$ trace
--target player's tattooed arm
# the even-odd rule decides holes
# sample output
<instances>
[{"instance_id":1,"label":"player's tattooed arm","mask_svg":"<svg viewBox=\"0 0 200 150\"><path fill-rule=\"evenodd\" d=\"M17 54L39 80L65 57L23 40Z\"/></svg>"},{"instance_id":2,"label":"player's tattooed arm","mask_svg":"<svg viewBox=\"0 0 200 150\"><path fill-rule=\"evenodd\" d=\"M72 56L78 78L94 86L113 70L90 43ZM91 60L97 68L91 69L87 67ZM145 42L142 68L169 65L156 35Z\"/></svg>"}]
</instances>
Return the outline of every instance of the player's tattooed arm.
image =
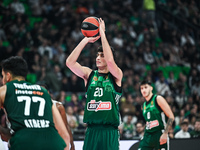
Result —
<instances>
[{"instance_id":1,"label":"player's tattooed arm","mask_svg":"<svg viewBox=\"0 0 200 150\"><path fill-rule=\"evenodd\" d=\"M173 120L173 118L169 118L167 122L166 128L164 132L164 133L168 133L170 125L171 126L172 126Z\"/></svg>"},{"instance_id":2,"label":"player's tattooed arm","mask_svg":"<svg viewBox=\"0 0 200 150\"><path fill-rule=\"evenodd\" d=\"M165 135L166 133L167 135L170 128L171 127L174 120L174 115L169 105L165 99L161 96L158 95L157 98L157 102L158 104L161 108L165 114L168 118L168 119L165 131L164 130Z\"/></svg>"}]
</instances>

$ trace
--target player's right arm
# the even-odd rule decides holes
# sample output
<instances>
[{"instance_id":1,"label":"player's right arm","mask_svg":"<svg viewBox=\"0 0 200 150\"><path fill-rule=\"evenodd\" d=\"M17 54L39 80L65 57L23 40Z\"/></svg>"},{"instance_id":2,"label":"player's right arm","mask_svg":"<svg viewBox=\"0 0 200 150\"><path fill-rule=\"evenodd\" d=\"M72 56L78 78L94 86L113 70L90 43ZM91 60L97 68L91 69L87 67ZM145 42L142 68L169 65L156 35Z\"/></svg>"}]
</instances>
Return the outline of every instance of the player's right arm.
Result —
<instances>
[{"instance_id":1,"label":"player's right arm","mask_svg":"<svg viewBox=\"0 0 200 150\"><path fill-rule=\"evenodd\" d=\"M88 37L86 37L82 39L82 40L76 47L68 57L66 61L66 64L69 69L78 76L84 79L86 85L87 81L87 80L92 70L90 68L83 66L80 65L77 61L78 58L81 52L85 46L89 43L93 43L99 39L101 37L99 36L95 37L86 38Z\"/></svg>"}]
</instances>

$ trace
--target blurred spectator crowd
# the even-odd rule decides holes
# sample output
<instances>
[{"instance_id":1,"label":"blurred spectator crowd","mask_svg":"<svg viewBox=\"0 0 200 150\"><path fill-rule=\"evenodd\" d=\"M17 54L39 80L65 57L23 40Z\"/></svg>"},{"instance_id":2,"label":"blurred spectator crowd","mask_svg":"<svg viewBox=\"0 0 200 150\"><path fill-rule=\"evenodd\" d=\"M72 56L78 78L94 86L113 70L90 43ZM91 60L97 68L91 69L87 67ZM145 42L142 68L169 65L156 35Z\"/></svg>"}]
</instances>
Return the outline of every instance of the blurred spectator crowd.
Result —
<instances>
[{"instance_id":1,"label":"blurred spectator crowd","mask_svg":"<svg viewBox=\"0 0 200 150\"><path fill-rule=\"evenodd\" d=\"M103 18L106 24L106 30L107 38L110 44L116 50L116 62L123 71L123 96L120 102L120 110L123 122L120 126L121 139L129 139L138 138L142 136L144 128L144 122L141 107L144 101L140 93L139 82L145 78L152 81L155 93L164 96L171 107L175 117L175 121L170 133L172 139L180 131L187 132L182 126L188 126L187 131L191 133L197 131L200 137L200 123L198 119L200 118L200 15L200 0L140 0L106 0L102 1L94 0L20 0L4 0L0 2L0 61L14 55L21 56L27 60L29 68L28 81L34 83L46 83L53 99L62 102L65 107L69 124L77 139L83 137L86 126L83 122L85 99L84 95L85 89L83 81L69 70L64 63L66 59L83 37L80 29L81 23L87 16L94 16ZM78 61L83 65L90 67L95 69L96 48L101 45L100 40L93 44L88 44L83 51ZM1 116L1 121L3 125L5 117ZM75 135L79 133L79 137Z\"/></svg>"}]
</instances>

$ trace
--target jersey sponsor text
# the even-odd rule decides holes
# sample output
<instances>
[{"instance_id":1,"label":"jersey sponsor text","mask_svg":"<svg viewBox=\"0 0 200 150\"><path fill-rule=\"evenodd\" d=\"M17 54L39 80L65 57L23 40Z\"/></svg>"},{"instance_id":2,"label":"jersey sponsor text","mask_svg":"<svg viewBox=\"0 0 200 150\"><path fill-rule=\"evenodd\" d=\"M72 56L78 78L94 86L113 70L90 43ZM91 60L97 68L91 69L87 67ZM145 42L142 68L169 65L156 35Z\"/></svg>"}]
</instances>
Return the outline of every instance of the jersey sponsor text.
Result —
<instances>
[{"instance_id":1,"label":"jersey sponsor text","mask_svg":"<svg viewBox=\"0 0 200 150\"><path fill-rule=\"evenodd\" d=\"M43 94L44 93L39 91L35 91L21 90L17 90L16 88L15 93L16 94L21 94L34 95L38 95L42 96Z\"/></svg>"},{"instance_id":2,"label":"jersey sponsor text","mask_svg":"<svg viewBox=\"0 0 200 150\"><path fill-rule=\"evenodd\" d=\"M159 124L158 120L153 120L155 121L146 122L146 129L148 130L153 128L159 126Z\"/></svg>"},{"instance_id":3,"label":"jersey sponsor text","mask_svg":"<svg viewBox=\"0 0 200 150\"><path fill-rule=\"evenodd\" d=\"M87 106L87 110L92 111L98 112L96 111L100 110L111 110L111 102L101 102L103 101L96 102L95 100L91 100L88 104Z\"/></svg>"}]
</instances>

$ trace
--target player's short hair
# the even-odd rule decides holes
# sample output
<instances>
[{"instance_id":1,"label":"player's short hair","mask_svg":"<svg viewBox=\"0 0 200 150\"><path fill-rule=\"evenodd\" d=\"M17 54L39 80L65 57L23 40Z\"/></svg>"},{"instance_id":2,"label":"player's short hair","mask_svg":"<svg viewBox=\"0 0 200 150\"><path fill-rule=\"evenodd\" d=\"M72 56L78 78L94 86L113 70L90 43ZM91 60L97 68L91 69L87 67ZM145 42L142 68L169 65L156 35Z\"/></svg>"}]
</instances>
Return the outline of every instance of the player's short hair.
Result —
<instances>
[{"instance_id":1,"label":"player's short hair","mask_svg":"<svg viewBox=\"0 0 200 150\"><path fill-rule=\"evenodd\" d=\"M47 84L43 81L39 81L38 83L37 81L37 84L43 87L47 90L48 90L48 88Z\"/></svg>"},{"instance_id":2,"label":"player's short hair","mask_svg":"<svg viewBox=\"0 0 200 150\"><path fill-rule=\"evenodd\" d=\"M111 46L110 47L113 55L114 61L116 57L116 56L114 48ZM102 46L100 46L97 48L97 52L103 52L103 50Z\"/></svg>"},{"instance_id":3,"label":"player's short hair","mask_svg":"<svg viewBox=\"0 0 200 150\"><path fill-rule=\"evenodd\" d=\"M140 82L140 86L143 85L147 84L151 86L152 86L152 85L151 81L144 79L146 80L144 80Z\"/></svg>"},{"instance_id":4,"label":"player's short hair","mask_svg":"<svg viewBox=\"0 0 200 150\"><path fill-rule=\"evenodd\" d=\"M11 76L20 76L26 78L26 77L28 73L28 67L27 63L22 57L18 56L13 56L9 58L2 61L1 64L2 70L5 72L9 72L13 75Z\"/></svg>"}]
</instances>

